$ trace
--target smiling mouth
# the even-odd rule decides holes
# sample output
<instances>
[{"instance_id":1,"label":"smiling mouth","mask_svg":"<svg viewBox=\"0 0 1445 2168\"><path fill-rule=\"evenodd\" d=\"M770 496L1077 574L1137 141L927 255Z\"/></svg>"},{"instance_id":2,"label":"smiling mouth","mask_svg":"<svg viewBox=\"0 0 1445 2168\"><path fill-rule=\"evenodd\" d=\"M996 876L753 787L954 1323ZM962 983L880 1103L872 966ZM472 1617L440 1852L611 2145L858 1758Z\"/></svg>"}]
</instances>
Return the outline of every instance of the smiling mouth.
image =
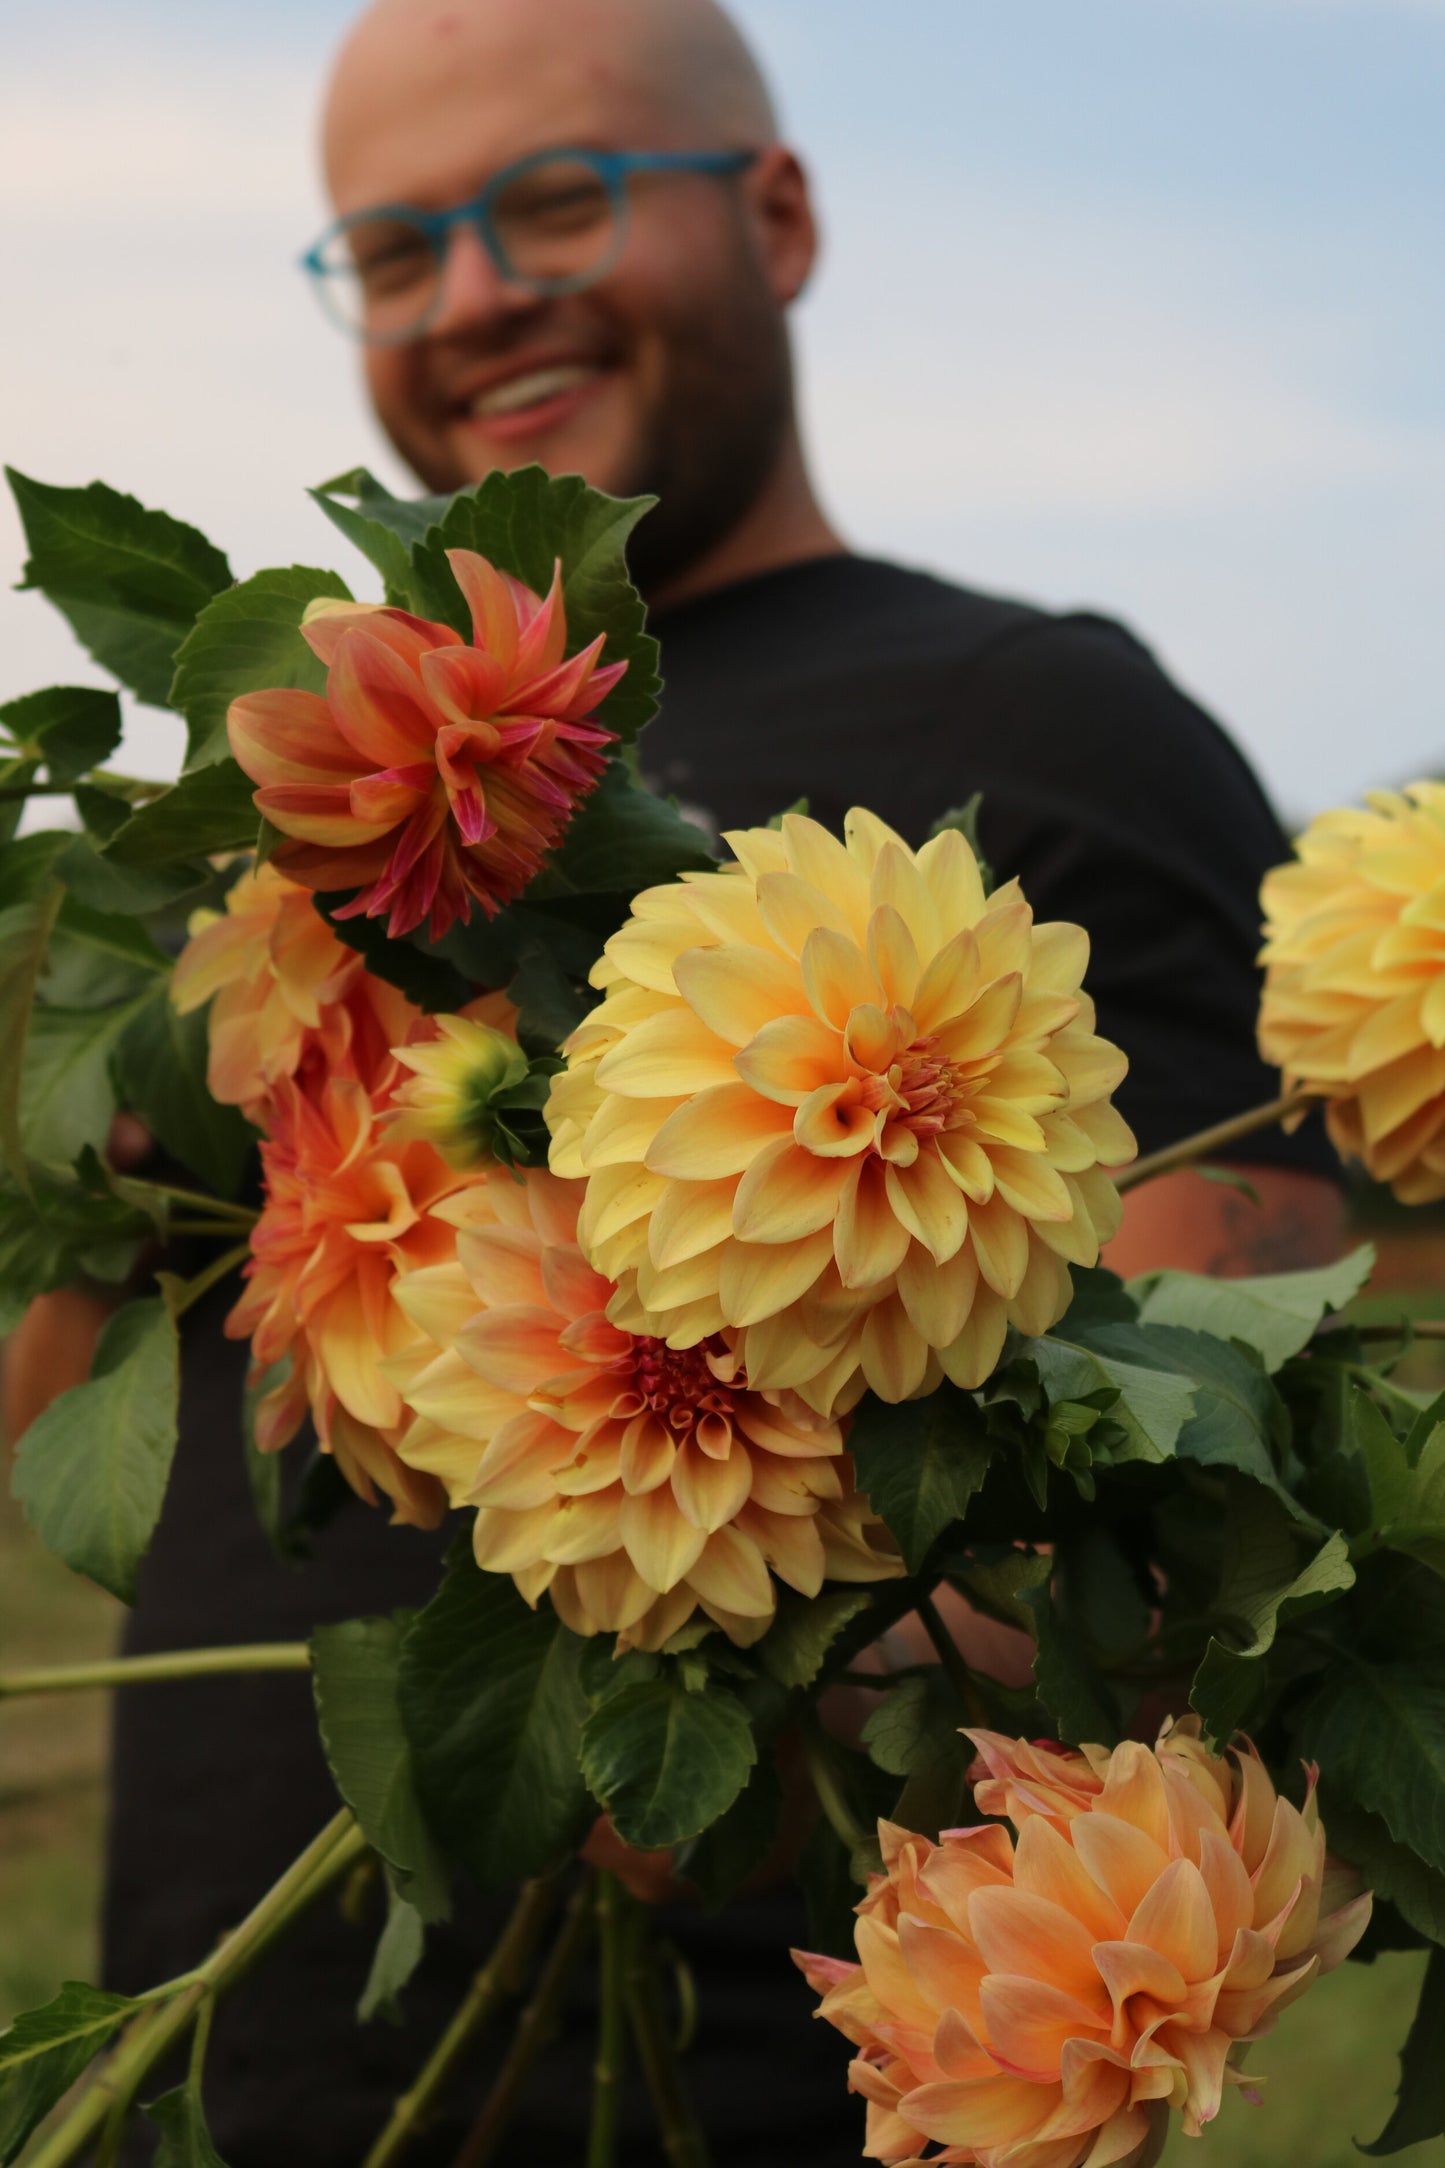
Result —
<instances>
[{"instance_id":1,"label":"smiling mouth","mask_svg":"<svg viewBox=\"0 0 1445 2168\"><path fill-rule=\"evenodd\" d=\"M603 373L600 365L591 361L542 366L512 377L477 394L467 405L469 418L482 421L516 414L579 390L593 382Z\"/></svg>"}]
</instances>

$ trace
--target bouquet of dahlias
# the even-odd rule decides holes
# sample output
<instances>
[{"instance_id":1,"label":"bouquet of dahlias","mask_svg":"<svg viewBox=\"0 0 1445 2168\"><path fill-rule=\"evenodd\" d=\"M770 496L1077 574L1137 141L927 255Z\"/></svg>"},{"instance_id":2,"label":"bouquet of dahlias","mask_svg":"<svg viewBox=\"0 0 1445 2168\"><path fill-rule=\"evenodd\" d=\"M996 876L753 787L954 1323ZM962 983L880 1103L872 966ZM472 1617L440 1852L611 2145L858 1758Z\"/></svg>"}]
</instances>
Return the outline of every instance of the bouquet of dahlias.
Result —
<instances>
[{"instance_id":1,"label":"bouquet of dahlias","mask_svg":"<svg viewBox=\"0 0 1445 2168\"><path fill-rule=\"evenodd\" d=\"M525 2011L479 2131L494 2146L528 2058L595 1944L601 1997L589 2168L617 2162L620 2071L636 2055L677 2168L706 2161L629 1847L717 1906L765 1871L802 1880L814 1951L796 1957L841 2035L869 2159L1046 2168L1153 2162L1173 2121L1199 2136L1280 2010L1354 1949L1432 1947L1397 2110L1376 2152L1445 2130L1427 2027L1445 1988L1445 1407L1390 1380L1400 1331L1344 1318L1372 1256L1260 1280L1159 1272L1127 1285L1098 1264L1127 1187L1324 1099L1334 1140L1409 1201L1445 1196L1445 791L1430 785L1319 821L1269 883L1263 1049L1284 1070L1281 1100L1144 1162L1112 1102L1127 1056L1095 1033L1083 931L1036 921L1016 881L994 886L965 809L915 850L861 807L835 836L797 808L721 847L640 784L633 748L660 686L623 546L644 509L527 469L444 500L398 501L360 471L314 495L377 570L382 599L355 601L333 573L290 567L239 582L202 535L123 496L13 479L39 587L122 686L185 717L189 758L170 787L115 773L117 696L57 687L0 707L0 1307L83 1281L115 1291L89 1381L58 1397L19 1443L14 1486L33 1529L72 1568L131 1601L174 1458L185 1312L233 1276L227 1329L253 1356L244 1423L257 1506L277 1543L291 1541L269 1455L302 1451L393 1520L462 1530L423 1612L319 1627L308 1643L95 1666L92 1683L308 1665L339 1809L290 1871L191 1971L133 1999L74 1983L0 2036L0 2159L60 2168L117 2128L170 2048L193 2035L188 2076L148 2110L186 2160L214 2162L202 2104L209 2013L245 1967L370 1856L388 1891L364 2012L400 1997L457 1875L517 1896L495 1958L378 2136L367 2168L398 2161L483 2028ZM953 1631L971 1610L1029 1637L1030 1684L994 1679ZM144 1123L161 1158L125 1172L107 1146L120 1110ZM892 1668L879 1644L904 1620L930 1660ZM0 1678L0 1695L77 1684L56 1671ZM34 818L50 798L73 802L79 827Z\"/></svg>"}]
</instances>

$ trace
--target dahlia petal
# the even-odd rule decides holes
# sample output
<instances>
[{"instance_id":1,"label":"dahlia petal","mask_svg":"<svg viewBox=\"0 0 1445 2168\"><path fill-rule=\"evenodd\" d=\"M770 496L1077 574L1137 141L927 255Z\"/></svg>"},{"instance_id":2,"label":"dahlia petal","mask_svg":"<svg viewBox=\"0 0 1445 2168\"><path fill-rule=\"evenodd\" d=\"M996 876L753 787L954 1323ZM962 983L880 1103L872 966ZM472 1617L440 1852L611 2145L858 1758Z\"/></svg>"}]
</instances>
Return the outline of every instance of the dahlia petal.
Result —
<instances>
[{"instance_id":1,"label":"dahlia petal","mask_svg":"<svg viewBox=\"0 0 1445 2168\"><path fill-rule=\"evenodd\" d=\"M900 2098L898 2111L908 2125L939 2144L971 2148L977 2157L981 2149L1021 2147L1036 2134L1054 2103L1055 2089L1011 2077L999 2076L972 2081L943 2081L916 2086Z\"/></svg>"},{"instance_id":2,"label":"dahlia petal","mask_svg":"<svg viewBox=\"0 0 1445 2168\"><path fill-rule=\"evenodd\" d=\"M747 944L722 944L716 947L692 947L678 954L673 973L678 992L709 1031L735 1049L745 1047L763 1027L781 1016L807 1016L808 998L796 967L785 959Z\"/></svg>"},{"instance_id":3,"label":"dahlia petal","mask_svg":"<svg viewBox=\"0 0 1445 2168\"><path fill-rule=\"evenodd\" d=\"M768 871L757 879L756 903L764 928L782 955L800 958L812 933L822 927L845 939L854 939L853 929L847 917L826 894L790 871Z\"/></svg>"},{"instance_id":4,"label":"dahlia petal","mask_svg":"<svg viewBox=\"0 0 1445 2168\"><path fill-rule=\"evenodd\" d=\"M867 873L852 853L820 824L801 814L785 814L779 824L790 869L802 880L833 901L842 914L852 937L861 946L865 940L870 901Z\"/></svg>"},{"instance_id":5,"label":"dahlia petal","mask_svg":"<svg viewBox=\"0 0 1445 2168\"><path fill-rule=\"evenodd\" d=\"M987 1201L971 1204L969 1216L969 1240L983 1278L996 1293L1007 1299L1017 1295L1029 1266L1030 1250L1027 1224L1002 1198L995 1196Z\"/></svg>"},{"instance_id":6,"label":"dahlia petal","mask_svg":"<svg viewBox=\"0 0 1445 2168\"><path fill-rule=\"evenodd\" d=\"M991 2052L1009 2074L1042 2083L1058 2081L1064 2045L1068 2038L1097 2031L1097 2012L1049 1981L993 1973L982 1980L979 1991L982 2020Z\"/></svg>"},{"instance_id":7,"label":"dahlia petal","mask_svg":"<svg viewBox=\"0 0 1445 2168\"><path fill-rule=\"evenodd\" d=\"M939 947L943 931L931 892L912 852L894 836L879 851L873 865L870 882L870 897L873 907L869 933L882 916L896 919L906 938L906 946L897 950L901 959L911 950L914 957L934 954ZM907 1002L910 996L905 992L896 992L890 998Z\"/></svg>"},{"instance_id":8,"label":"dahlia petal","mask_svg":"<svg viewBox=\"0 0 1445 2168\"><path fill-rule=\"evenodd\" d=\"M260 785L326 783L349 780L362 767L355 752L336 730L327 703L321 696L297 690L273 689L240 696L229 705L226 730L233 755L248 776Z\"/></svg>"},{"instance_id":9,"label":"dahlia petal","mask_svg":"<svg viewBox=\"0 0 1445 2168\"><path fill-rule=\"evenodd\" d=\"M960 1191L935 1152L926 1151L909 1167L889 1166L887 1177L888 1203L896 1218L939 1265L946 1263L960 1251L967 1233L968 1213Z\"/></svg>"},{"instance_id":10,"label":"dahlia petal","mask_svg":"<svg viewBox=\"0 0 1445 2168\"><path fill-rule=\"evenodd\" d=\"M1093 1960L1093 1941L1086 1928L1059 1905L1016 1888L985 1887L974 1894L968 1913L974 1938L988 1970L1050 1981L1101 2009L1105 2000Z\"/></svg>"},{"instance_id":11,"label":"dahlia petal","mask_svg":"<svg viewBox=\"0 0 1445 2168\"><path fill-rule=\"evenodd\" d=\"M519 1304L489 1309L475 1316L454 1343L457 1351L482 1379L525 1398L543 1381L567 1371L572 1366L560 1343L561 1320L548 1308Z\"/></svg>"},{"instance_id":12,"label":"dahlia petal","mask_svg":"<svg viewBox=\"0 0 1445 2168\"><path fill-rule=\"evenodd\" d=\"M1132 1917L1167 1864L1168 1855L1150 1834L1113 1814L1100 1810L1077 1818L1077 1826L1071 1826L1071 1841L1092 1878L1112 1899L1127 1919Z\"/></svg>"},{"instance_id":13,"label":"dahlia petal","mask_svg":"<svg viewBox=\"0 0 1445 2168\"><path fill-rule=\"evenodd\" d=\"M1148 1944L1175 1965L1185 1981L1192 1984L1208 1977L1216 1969L1217 1945L1215 1921L1206 1883L1198 1868L1188 1859L1173 1859L1137 1906L1130 1923L1127 1940Z\"/></svg>"},{"instance_id":14,"label":"dahlia petal","mask_svg":"<svg viewBox=\"0 0 1445 2168\"><path fill-rule=\"evenodd\" d=\"M894 1404L917 1395L924 1386L929 1345L913 1326L904 1305L897 1296L890 1296L867 1312L859 1353L864 1375L871 1390L883 1401Z\"/></svg>"},{"instance_id":15,"label":"dahlia petal","mask_svg":"<svg viewBox=\"0 0 1445 2168\"><path fill-rule=\"evenodd\" d=\"M287 836L308 843L339 850L373 843L388 835L394 823L389 819L363 821L352 812L349 785L280 784L263 787L254 794L258 809Z\"/></svg>"},{"instance_id":16,"label":"dahlia petal","mask_svg":"<svg viewBox=\"0 0 1445 2168\"><path fill-rule=\"evenodd\" d=\"M798 1146L790 1136L782 1136L759 1151L738 1184L732 1204L732 1230L742 1240L764 1244L793 1242L830 1224L850 1174L848 1160L822 1159Z\"/></svg>"},{"instance_id":17,"label":"dahlia petal","mask_svg":"<svg viewBox=\"0 0 1445 2168\"><path fill-rule=\"evenodd\" d=\"M620 1045L604 1056L597 1069L597 1080L600 1086L630 1098L655 1098L703 1091L737 1082L731 1047L686 1010L662 1012L637 1026Z\"/></svg>"},{"instance_id":18,"label":"dahlia petal","mask_svg":"<svg viewBox=\"0 0 1445 2168\"><path fill-rule=\"evenodd\" d=\"M944 926L972 927L985 911L987 901L975 857L963 835L951 827L925 844L918 853L918 862Z\"/></svg>"},{"instance_id":19,"label":"dahlia petal","mask_svg":"<svg viewBox=\"0 0 1445 2168\"><path fill-rule=\"evenodd\" d=\"M917 1242L911 1246L898 1272L898 1294L916 1331L931 1347L942 1348L956 1341L966 1324L978 1282L978 1267L971 1249L963 1248L941 1265Z\"/></svg>"},{"instance_id":20,"label":"dahlia petal","mask_svg":"<svg viewBox=\"0 0 1445 2168\"><path fill-rule=\"evenodd\" d=\"M651 1216L648 1231L648 1252L658 1269L667 1269L715 1247L731 1233L735 1182L730 1178L709 1182L669 1181Z\"/></svg>"},{"instance_id":21,"label":"dahlia petal","mask_svg":"<svg viewBox=\"0 0 1445 2168\"><path fill-rule=\"evenodd\" d=\"M895 1275L909 1248L910 1232L893 1213L888 1194L888 1170L877 1160L855 1163L840 1196L832 1233L832 1246L842 1283L849 1288L874 1287Z\"/></svg>"},{"instance_id":22,"label":"dahlia petal","mask_svg":"<svg viewBox=\"0 0 1445 2168\"><path fill-rule=\"evenodd\" d=\"M686 1519L709 1534L733 1520L747 1499L752 1485L752 1466L745 1448L737 1447L724 1459L713 1458L690 1443L678 1453L670 1475L673 1497Z\"/></svg>"},{"instance_id":23,"label":"dahlia petal","mask_svg":"<svg viewBox=\"0 0 1445 2168\"><path fill-rule=\"evenodd\" d=\"M982 1283L977 1286L965 1325L953 1341L937 1350L946 1375L956 1384L970 1391L982 1385L996 1366L1003 1347L1008 1327L1006 1306L990 1287Z\"/></svg>"},{"instance_id":24,"label":"dahlia petal","mask_svg":"<svg viewBox=\"0 0 1445 2168\"><path fill-rule=\"evenodd\" d=\"M337 644L328 679L327 699L335 729L364 763L380 768L402 767L433 751L437 721L414 670L384 641L360 626L347 630Z\"/></svg>"},{"instance_id":25,"label":"dahlia petal","mask_svg":"<svg viewBox=\"0 0 1445 2168\"><path fill-rule=\"evenodd\" d=\"M516 662L519 633L516 585L477 552L458 549L446 551L448 564L471 613L474 647L487 652L504 672L511 673Z\"/></svg>"},{"instance_id":26,"label":"dahlia petal","mask_svg":"<svg viewBox=\"0 0 1445 2168\"><path fill-rule=\"evenodd\" d=\"M900 912L890 904L883 904L871 913L868 932L868 953L870 966L887 1003L910 1004L920 976L919 951L908 923Z\"/></svg>"},{"instance_id":27,"label":"dahlia petal","mask_svg":"<svg viewBox=\"0 0 1445 2168\"><path fill-rule=\"evenodd\" d=\"M420 657L419 673L427 698L446 721L461 723L488 721L502 704L508 685L508 672L498 657L477 646L458 645L438 648ZM494 729L490 735L493 748L499 741Z\"/></svg>"},{"instance_id":28,"label":"dahlia petal","mask_svg":"<svg viewBox=\"0 0 1445 2168\"><path fill-rule=\"evenodd\" d=\"M1091 1874L1074 1845L1057 1830L1045 1815L1029 1815L1020 1828L1014 1859L1014 1885L1062 1906L1100 1942L1124 1938L1129 1916Z\"/></svg>"},{"instance_id":29,"label":"dahlia petal","mask_svg":"<svg viewBox=\"0 0 1445 2168\"><path fill-rule=\"evenodd\" d=\"M873 1143L876 1127L875 1114L862 1098L858 1079L851 1077L840 1083L828 1083L810 1094L798 1107L791 1126L797 1142L808 1152L820 1158L858 1158Z\"/></svg>"},{"instance_id":30,"label":"dahlia petal","mask_svg":"<svg viewBox=\"0 0 1445 2168\"><path fill-rule=\"evenodd\" d=\"M826 1228L798 1241L759 1243L733 1240L723 1249L718 1276L718 1291L724 1317L732 1327L752 1326L781 1312L815 1281L831 1259L832 1235Z\"/></svg>"},{"instance_id":31,"label":"dahlia petal","mask_svg":"<svg viewBox=\"0 0 1445 2168\"><path fill-rule=\"evenodd\" d=\"M727 1525L709 1534L688 1575L691 1585L705 1605L722 1609L740 1619L770 1617L775 1607L775 1591L758 1547L734 1525Z\"/></svg>"},{"instance_id":32,"label":"dahlia petal","mask_svg":"<svg viewBox=\"0 0 1445 2168\"><path fill-rule=\"evenodd\" d=\"M667 1118L646 1153L646 1166L655 1173L692 1182L709 1182L743 1173L757 1152L792 1126L790 1111L756 1095L747 1085L735 1081L703 1090Z\"/></svg>"}]
</instances>

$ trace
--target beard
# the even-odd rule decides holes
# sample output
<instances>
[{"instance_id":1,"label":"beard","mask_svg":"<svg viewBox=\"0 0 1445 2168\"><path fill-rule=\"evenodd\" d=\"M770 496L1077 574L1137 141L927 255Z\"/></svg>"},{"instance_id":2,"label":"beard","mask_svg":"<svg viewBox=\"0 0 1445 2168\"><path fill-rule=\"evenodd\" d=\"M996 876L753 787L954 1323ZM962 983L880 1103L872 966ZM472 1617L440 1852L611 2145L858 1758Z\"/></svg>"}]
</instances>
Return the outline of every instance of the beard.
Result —
<instances>
[{"instance_id":1,"label":"beard","mask_svg":"<svg viewBox=\"0 0 1445 2168\"><path fill-rule=\"evenodd\" d=\"M680 577L714 548L750 510L778 465L794 413L792 360L784 318L759 274L749 266L750 276L737 280L734 306L702 326L682 330L669 342L667 383L627 461L607 485L616 495L654 495L659 501L639 522L628 544L629 573L643 595Z\"/></svg>"}]
</instances>

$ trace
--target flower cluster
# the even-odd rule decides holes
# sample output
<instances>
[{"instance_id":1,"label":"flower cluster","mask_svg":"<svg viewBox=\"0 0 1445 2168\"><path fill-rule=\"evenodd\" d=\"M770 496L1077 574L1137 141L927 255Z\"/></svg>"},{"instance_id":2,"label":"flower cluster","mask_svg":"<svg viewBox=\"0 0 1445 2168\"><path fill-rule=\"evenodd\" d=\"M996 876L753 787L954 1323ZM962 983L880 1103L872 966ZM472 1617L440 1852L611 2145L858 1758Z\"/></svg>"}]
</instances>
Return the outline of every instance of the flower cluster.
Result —
<instances>
[{"instance_id":1,"label":"flower cluster","mask_svg":"<svg viewBox=\"0 0 1445 2168\"><path fill-rule=\"evenodd\" d=\"M235 758L258 786L254 802L284 837L273 861L292 880L315 891L356 891L341 913L386 917L393 938L425 924L433 940L469 917L474 901L490 916L525 887L601 774L611 734L589 719L627 665L599 665L603 636L568 660L560 567L546 600L472 551L452 550L446 555L474 622L470 645L450 627L393 608L322 599L307 610L302 633L328 672L326 697L295 689L272 689L241 696L229 707L228 732Z\"/></svg>"},{"instance_id":2,"label":"flower cluster","mask_svg":"<svg viewBox=\"0 0 1445 2168\"><path fill-rule=\"evenodd\" d=\"M400 1459L421 1478L439 1478L455 1504L476 1506L474 1545L481 1566L510 1574L532 1604L548 1591L564 1621L580 1634L616 1633L624 1646L660 1647L699 1607L739 1643L757 1639L774 1615L777 1578L811 1596L825 1580L872 1581L902 1571L893 1544L854 1490L840 1423L817 1416L792 1392L752 1390L727 1332L674 1352L655 1336L630 1334L607 1319L614 1286L589 1266L575 1242L583 1185L540 1171L492 1171L436 1207L433 1219L455 1229L455 1254L433 1263L405 1261L394 1288L396 1305L420 1336L379 1366L415 1417L396 1443Z\"/></svg>"},{"instance_id":3,"label":"flower cluster","mask_svg":"<svg viewBox=\"0 0 1445 2168\"><path fill-rule=\"evenodd\" d=\"M1371 792L1368 809L1339 809L1318 816L1297 842L1297 860L1272 871L1263 883L1265 980L1258 1039L1265 1059L1281 1067L1286 1089L1303 1088L1327 1097L1326 1120L1337 1150L1363 1161L1373 1178L1390 1183L1404 1203L1426 1203L1445 1198L1445 785L1429 781L1413 784L1403 793Z\"/></svg>"},{"instance_id":4,"label":"flower cluster","mask_svg":"<svg viewBox=\"0 0 1445 2168\"><path fill-rule=\"evenodd\" d=\"M606 997L571 1037L550 1104L554 1171L588 1181L578 1240L596 1271L619 1283L607 1313L620 1328L685 1352L726 1332L754 1387L795 1391L823 1416L850 1408L866 1387L893 1402L933 1390L945 1376L973 1388L995 1367L1008 1325L1039 1334L1068 1307L1071 1264L1091 1265L1119 1222L1119 1199L1106 1171L1132 1158L1135 1141L1108 1098L1125 1073L1124 1056L1094 1033L1092 1004L1082 988L1088 937L1072 924L1038 924L1013 881L988 896L966 839L950 828L915 853L871 813L853 811L842 843L807 817L729 836L736 864L644 892L592 975Z\"/></svg>"},{"instance_id":5,"label":"flower cluster","mask_svg":"<svg viewBox=\"0 0 1445 2168\"><path fill-rule=\"evenodd\" d=\"M885 1867L858 1908L857 1963L798 1955L824 2016L855 2045L849 2082L868 2102L867 2156L888 2163L953 2163L988 2168L1145 2168L1160 2157L1171 2107L1193 2136L1217 2113L1226 2084L1240 2084L1238 2049L1270 2029L1279 2010L1348 1954L1367 1924L1371 1900L1327 1860L1311 1778L1303 1810L1280 1798L1251 1746L1217 1758L1202 1747L1196 1718L1165 1729L1153 1751L1137 1743L1074 1752L977 1731L976 1805L1012 1821L944 1832L937 1843L885 1823L879 1828Z\"/></svg>"},{"instance_id":6,"label":"flower cluster","mask_svg":"<svg viewBox=\"0 0 1445 2168\"><path fill-rule=\"evenodd\" d=\"M438 1035L438 1026L365 966L327 927L310 894L268 866L242 874L229 891L225 914L199 914L172 981L177 1005L188 1010L209 999L210 1079L214 1096L241 1107L263 1132L264 1206L252 1237L246 1287L227 1320L228 1335L251 1340L257 1375L279 1366L281 1376L259 1403L255 1433L263 1449L277 1449L293 1438L307 1414L353 1488L369 1500L384 1492L401 1520L432 1525L446 1509L443 1486L401 1462L394 1449L407 1413L377 1363L415 1335L390 1293L397 1271L433 1261L450 1250L453 1230L429 1215L472 1175L449 1162L427 1137L411 1135L395 1114L414 1063ZM473 1003L458 1027L511 1046L511 1006L497 995Z\"/></svg>"}]
</instances>

